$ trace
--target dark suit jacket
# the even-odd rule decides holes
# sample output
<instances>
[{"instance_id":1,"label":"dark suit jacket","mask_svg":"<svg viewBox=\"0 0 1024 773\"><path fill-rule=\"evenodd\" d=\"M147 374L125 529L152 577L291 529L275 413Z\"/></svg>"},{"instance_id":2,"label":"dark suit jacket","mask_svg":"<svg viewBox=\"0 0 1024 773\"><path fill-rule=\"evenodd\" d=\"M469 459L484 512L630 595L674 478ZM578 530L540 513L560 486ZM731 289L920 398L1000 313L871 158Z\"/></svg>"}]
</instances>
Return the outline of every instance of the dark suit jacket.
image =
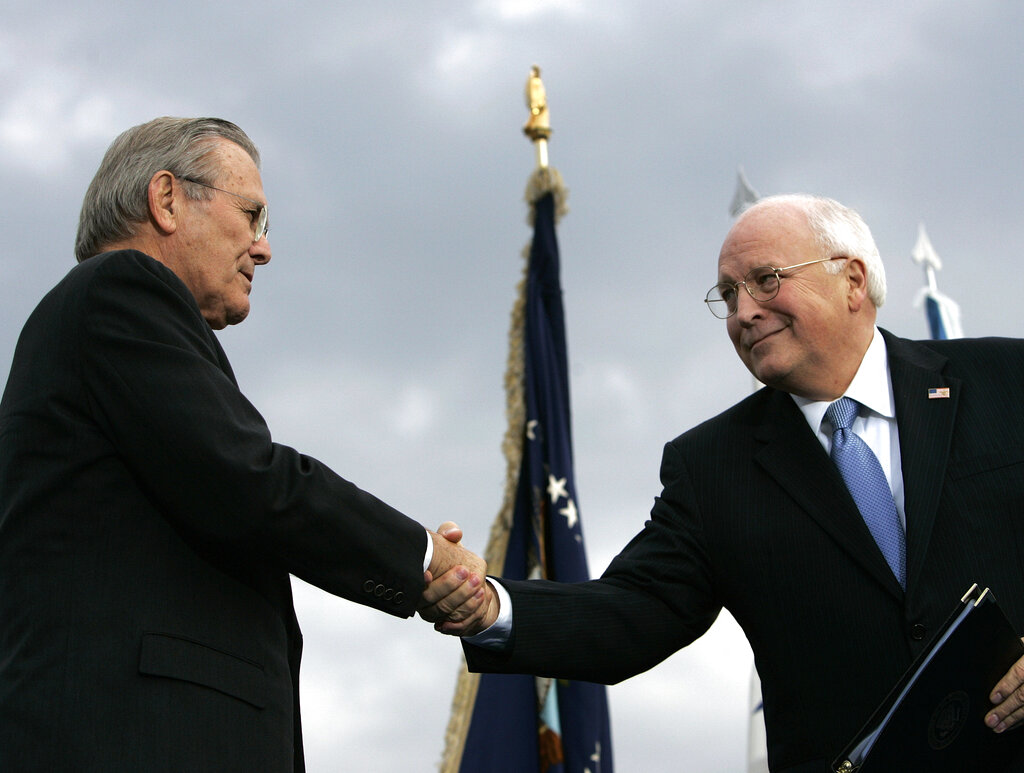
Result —
<instances>
[{"instance_id":1,"label":"dark suit jacket","mask_svg":"<svg viewBox=\"0 0 1024 773\"><path fill-rule=\"evenodd\" d=\"M472 670L520 672L611 683L644 671L704 633L724 606L735 616L751 644L762 685L771 769L822 772L848 742L973 582L991 587L1017 631L1024 631L1024 341L1002 339L910 342L883 332L888 347L902 457L908 537L908 587L905 595L889 570L835 468L789 395L766 388L666 445L661 473L664 488L643 531L615 558L601 580L572 586L541 582L508 582L514 615L513 647L501 654L466 646ZM949 387L949 399L928 399L929 387Z\"/></svg>"},{"instance_id":2,"label":"dark suit jacket","mask_svg":"<svg viewBox=\"0 0 1024 773\"><path fill-rule=\"evenodd\" d=\"M138 252L122 251L94 257L78 266L41 302L22 332L0 409L0 771L283 771L303 769L298 690L301 638L292 603L289 573L345 598L400 616L412 615L423 586L424 528L306 456L273 442L263 419L239 391L224 353L186 286L163 265Z\"/></svg>"}]
</instances>

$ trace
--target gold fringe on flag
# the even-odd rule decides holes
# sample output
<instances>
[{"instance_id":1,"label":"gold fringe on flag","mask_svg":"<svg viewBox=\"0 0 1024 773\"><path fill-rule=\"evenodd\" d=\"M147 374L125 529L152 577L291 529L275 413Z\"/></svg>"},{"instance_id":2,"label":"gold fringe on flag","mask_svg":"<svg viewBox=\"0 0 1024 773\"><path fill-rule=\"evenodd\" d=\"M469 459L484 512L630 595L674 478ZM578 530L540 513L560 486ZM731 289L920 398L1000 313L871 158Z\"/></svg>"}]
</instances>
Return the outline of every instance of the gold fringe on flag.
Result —
<instances>
[{"instance_id":1,"label":"gold fringe on flag","mask_svg":"<svg viewBox=\"0 0 1024 773\"><path fill-rule=\"evenodd\" d=\"M506 478L501 507L492 525L484 557L491 574L499 576L504 566L513 518L526 428L526 405L524 393L525 355L524 348L526 289L531 243L523 249L523 276L517 286L517 294L512 308L509 333L509 349L505 377L507 427L502 444L502 450L506 460ZM445 747L440 767L441 773L458 773L475 704L480 675L468 672L464 657L461 663L445 739ZM554 197L556 222L568 212L567 202L568 192L558 171L548 166L537 167L528 181L525 194L528 210L527 222L533 228L537 203L549 191Z\"/></svg>"}]
</instances>

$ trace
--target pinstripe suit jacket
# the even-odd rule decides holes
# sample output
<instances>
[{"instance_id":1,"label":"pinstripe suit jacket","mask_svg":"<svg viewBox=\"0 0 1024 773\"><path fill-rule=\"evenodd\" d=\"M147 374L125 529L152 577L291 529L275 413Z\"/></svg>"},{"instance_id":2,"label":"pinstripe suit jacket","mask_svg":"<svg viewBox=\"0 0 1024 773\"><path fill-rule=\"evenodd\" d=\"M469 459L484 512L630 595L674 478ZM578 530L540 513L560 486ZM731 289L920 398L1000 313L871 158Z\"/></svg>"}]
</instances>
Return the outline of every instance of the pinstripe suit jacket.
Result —
<instances>
[{"instance_id":1,"label":"pinstripe suit jacket","mask_svg":"<svg viewBox=\"0 0 1024 773\"><path fill-rule=\"evenodd\" d=\"M860 727L972 583L991 587L1019 633L1024 627L1024 340L996 339L911 342L885 332L902 454L908 539L908 585L904 595L870 535L839 474L789 395L767 387L667 444L661 470L663 489L643 530L615 558L601 579L577 585L537 582L507 582L513 601L514 629L511 647L501 654L466 646L471 670L518 672L611 683L644 671L704 633L724 606L735 616L751 644L762 685L771 769L820 773ZM929 387L949 387L948 399L927 399Z\"/></svg>"}]
</instances>

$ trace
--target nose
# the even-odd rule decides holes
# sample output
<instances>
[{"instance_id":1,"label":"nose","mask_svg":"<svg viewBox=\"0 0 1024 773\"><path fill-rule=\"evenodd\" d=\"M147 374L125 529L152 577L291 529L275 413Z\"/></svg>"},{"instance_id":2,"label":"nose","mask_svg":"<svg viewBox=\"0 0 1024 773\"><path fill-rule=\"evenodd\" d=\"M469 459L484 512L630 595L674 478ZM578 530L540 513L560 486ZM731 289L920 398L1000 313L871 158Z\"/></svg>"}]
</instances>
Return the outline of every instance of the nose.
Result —
<instances>
[{"instance_id":1,"label":"nose","mask_svg":"<svg viewBox=\"0 0 1024 773\"><path fill-rule=\"evenodd\" d=\"M750 324L754 320L764 315L763 303L756 301L744 287L742 291L738 290L736 294L737 304L737 308L735 316L740 324L745 326Z\"/></svg>"},{"instance_id":2,"label":"nose","mask_svg":"<svg viewBox=\"0 0 1024 773\"><path fill-rule=\"evenodd\" d=\"M256 265L263 265L270 262L272 256L271 249L267 235L263 235L259 240L253 243L248 252Z\"/></svg>"}]
</instances>

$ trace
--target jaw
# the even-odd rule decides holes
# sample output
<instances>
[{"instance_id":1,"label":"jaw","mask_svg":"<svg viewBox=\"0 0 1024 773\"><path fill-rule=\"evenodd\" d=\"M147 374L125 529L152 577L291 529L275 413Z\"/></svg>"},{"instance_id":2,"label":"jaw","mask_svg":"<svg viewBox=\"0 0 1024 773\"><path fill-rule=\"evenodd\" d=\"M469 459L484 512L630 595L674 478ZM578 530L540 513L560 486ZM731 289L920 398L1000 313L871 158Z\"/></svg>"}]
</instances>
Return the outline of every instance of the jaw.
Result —
<instances>
[{"instance_id":1,"label":"jaw","mask_svg":"<svg viewBox=\"0 0 1024 773\"><path fill-rule=\"evenodd\" d=\"M794 385L790 383L797 364L795 357L797 353L785 338L786 327L784 329L759 338L751 347L744 346L740 352L740 358L754 377L763 384L788 392L795 392Z\"/></svg>"}]
</instances>

